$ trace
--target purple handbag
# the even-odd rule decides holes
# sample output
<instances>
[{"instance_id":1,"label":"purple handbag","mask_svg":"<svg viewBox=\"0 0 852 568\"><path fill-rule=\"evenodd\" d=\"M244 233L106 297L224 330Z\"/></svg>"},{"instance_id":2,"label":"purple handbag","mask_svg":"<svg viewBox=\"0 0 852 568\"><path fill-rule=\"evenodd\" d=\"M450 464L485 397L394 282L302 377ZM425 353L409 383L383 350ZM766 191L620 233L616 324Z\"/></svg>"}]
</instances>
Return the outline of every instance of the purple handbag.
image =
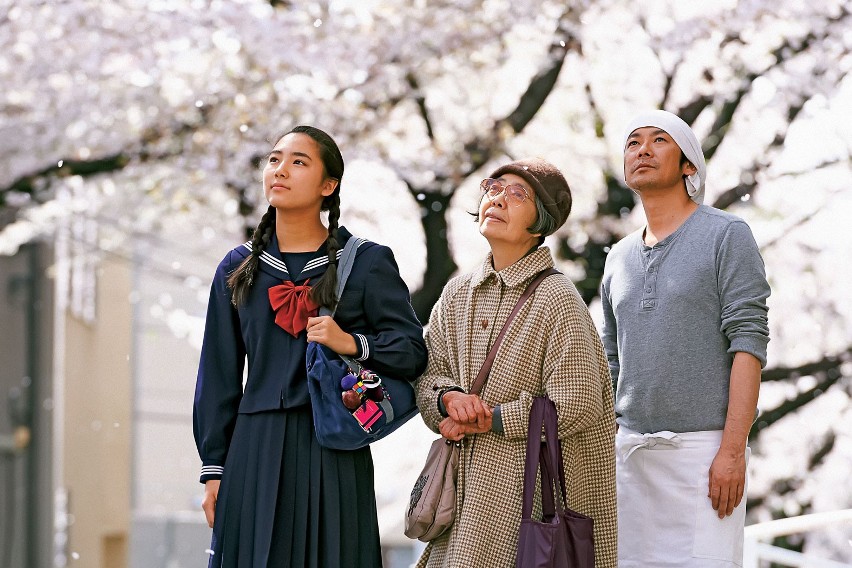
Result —
<instances>
[{"instance_id":1,"label":"purple handbag","mask_svg":"<svg viewBox=\"0 0 852 568\"><path fill-rule=\"evenodd\" d=\"M555 404L547 397L536 397L533 402L530 413L525 466L522 516L516 560L517 568L594 568L593 519L569 509L566 502L565 480L561 447L557 432L557 415ZM541 465L542 521L531 519L539 466ZM540 440L543 426L545 434L545 441Z\"/></svg>"}]
</instances>

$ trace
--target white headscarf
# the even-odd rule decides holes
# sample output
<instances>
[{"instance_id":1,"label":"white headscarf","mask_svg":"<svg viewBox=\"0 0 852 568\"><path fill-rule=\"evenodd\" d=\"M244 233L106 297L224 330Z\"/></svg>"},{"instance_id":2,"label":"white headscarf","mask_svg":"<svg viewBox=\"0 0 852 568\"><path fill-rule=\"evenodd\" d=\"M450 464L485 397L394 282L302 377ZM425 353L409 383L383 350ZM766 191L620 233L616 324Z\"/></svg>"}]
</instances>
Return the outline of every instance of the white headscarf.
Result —
<instances>
[{"instance_id":1,"label":"white headscarf","mask_svg":"<svg viewBox=\"0 0 852 568\"><path fill-rule=\"evenodd\" d=\"M674 114L663 110L655 110L642 113L629 122L624 134L622 148L624 149L628 138L636 129L646 127L655 127L663 130L670 135L683 152L686 157L697 169L696 173L685 178L687 192L692 200L699 204L703 203L706 174L706 165L703 152L697 138L691 129L681 118Z\"/></svg>"}]
</instances>

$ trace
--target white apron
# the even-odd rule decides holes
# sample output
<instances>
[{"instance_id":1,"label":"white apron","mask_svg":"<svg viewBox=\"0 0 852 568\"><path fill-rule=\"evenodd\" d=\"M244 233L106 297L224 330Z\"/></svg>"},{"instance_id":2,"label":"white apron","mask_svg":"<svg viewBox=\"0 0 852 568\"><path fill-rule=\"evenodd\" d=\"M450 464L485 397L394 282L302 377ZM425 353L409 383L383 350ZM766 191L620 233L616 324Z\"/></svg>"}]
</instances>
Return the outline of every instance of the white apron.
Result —
<instances>
[{"instance_id":1,"label":"white apron","mask_svg":"<svg viewBox=\"0 0 852 568\"><path fill-rule=\"evenodd\" d=\"M641 434L620 426L616 436L616 466L618 513L618 568L730 568L742 565L746 494L731 516L719 519L708 496L709 468L720 446L723 431L705 431L681 433L665 432ZM751 453L747 447L746 464Z\"/></svg>"}]
</instances>

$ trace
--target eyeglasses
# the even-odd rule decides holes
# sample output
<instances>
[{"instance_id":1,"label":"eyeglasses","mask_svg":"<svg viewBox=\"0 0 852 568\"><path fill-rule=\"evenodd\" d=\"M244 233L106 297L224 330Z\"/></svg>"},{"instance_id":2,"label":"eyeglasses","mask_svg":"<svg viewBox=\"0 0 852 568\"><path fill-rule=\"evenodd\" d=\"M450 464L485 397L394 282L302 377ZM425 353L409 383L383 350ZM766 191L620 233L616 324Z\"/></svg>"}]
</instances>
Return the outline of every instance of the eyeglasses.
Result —
<instances>
[{"instance_id":1,"label":"eyeglasses","mask_svg":"<svg viewBox=\"0 0 852 568\"><path fill-rule=\"evenodd\" d=\"M487 178L481 181L480 187L482 194L492 201L501 194L504 194L507 203L515 207L519 206L527 199L529 199L529 195L526 189L522 186L518 184L504 184L499 180L491 178Z\"/></svg>"}]
</instances>

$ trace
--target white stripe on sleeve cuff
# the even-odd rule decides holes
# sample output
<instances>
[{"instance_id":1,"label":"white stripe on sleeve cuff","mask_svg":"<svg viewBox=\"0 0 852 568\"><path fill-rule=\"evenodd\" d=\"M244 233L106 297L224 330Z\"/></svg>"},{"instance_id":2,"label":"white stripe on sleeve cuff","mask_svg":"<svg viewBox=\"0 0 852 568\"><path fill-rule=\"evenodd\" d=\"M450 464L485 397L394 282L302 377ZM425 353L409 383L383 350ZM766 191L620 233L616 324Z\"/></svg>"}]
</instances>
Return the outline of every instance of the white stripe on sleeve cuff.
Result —
<instances>
[{"instance_id":1,"label":"white stripe on sleeve cuff","mask_svg":"<svg viewBox=\"0 0 852 568\"><path fill-rule=\"evenodd\" d=\"M370 354L369 345L367 340L365 336L361 334L356 333L352 334L357 338L360 343L361 347L361 356L355 358L359 361L364 361L369 358Z\"/></svg>"},{"instance_id":2,"label":"white stripe on sleeve cuff","mask_svg":"<svg viewBox=\"0 0 852 568\"><path fill-rule=\"evenodd\" d=\"M219 476L223 475L224 467L216 465L203 465L201 471L201 476L210 475L217 475Z\"/></svg>"}]
</instances>

